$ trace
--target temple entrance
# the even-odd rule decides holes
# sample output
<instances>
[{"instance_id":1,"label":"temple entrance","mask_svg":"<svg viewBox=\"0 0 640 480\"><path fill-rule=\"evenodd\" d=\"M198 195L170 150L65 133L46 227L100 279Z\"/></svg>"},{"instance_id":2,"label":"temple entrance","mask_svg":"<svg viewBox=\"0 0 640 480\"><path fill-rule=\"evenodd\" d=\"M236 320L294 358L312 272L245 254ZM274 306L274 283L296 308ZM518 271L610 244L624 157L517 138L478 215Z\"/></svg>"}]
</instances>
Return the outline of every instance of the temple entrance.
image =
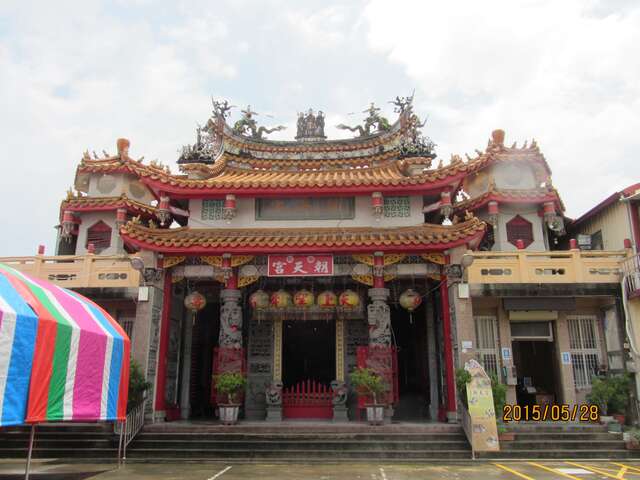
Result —
<instances>
[{"instance_id":1,"label":"temple entrance","mask_svg":"<svg viewBox=\"0 0 640 480\"><path fill-rule=\"evenodd\" d=\"M426 326L424 308L420 307L411 314L401 309L392 310L392 326L397 352L398 380L399 401L395 409L394 420L414 421L428 418L429 414L428 408L429 400L429 379L427 357L427 345Z\"/></svg>"},{"instance_id":2,"label":"temple entrance","mask_svg":"<svg viewBox=\"0 0 640 480\"><path fill-rule=\"evenodd\" d=\"M332 418L331 390L330 385L335 378L335 321L306 321L297 320L283 322L283 418Z\"/></svg>"},{"instance_id":3,"label":"temple entrance","mask_svg":"<svg viewBox=\"0 0 640 480\"><path fill-rule=\"evenodd\" d=\"M557 403L557 398L555 386L556 383L554 373L556 369L554 343L547 341L530 341L518 340L512 342L513 358L517 373L517 384L516 391L517 403L522 406L529 405L540 405Z\"/></svg>"}]
</instances>

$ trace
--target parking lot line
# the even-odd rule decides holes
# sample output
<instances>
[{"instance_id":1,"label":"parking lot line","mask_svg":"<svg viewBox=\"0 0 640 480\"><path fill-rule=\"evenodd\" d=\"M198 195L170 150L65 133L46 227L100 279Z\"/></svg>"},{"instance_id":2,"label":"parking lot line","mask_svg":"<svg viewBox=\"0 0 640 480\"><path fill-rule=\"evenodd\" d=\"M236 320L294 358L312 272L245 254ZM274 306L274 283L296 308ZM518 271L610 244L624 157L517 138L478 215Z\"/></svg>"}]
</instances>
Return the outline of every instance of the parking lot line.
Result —
<instances>
[{"instance_id":1,"label":"parking lot line","mask_svg":"<svg viewBox=\"0 0 640 480\"><path fill-rule=\"evenodd\" d=\"M557 475L563 476L567 478L569 478L573 480L581 480L580 478L561 471L533 462L527 462L528 464L536 467L553 473Z\"/></svg>"},{"instance_id":2,"label":"parking lot line","mask_svg":"<svg viewBox=\"0 0 640 480\"><path fill-rule=\"evenodd\" d=\"M622 467L638 472L640 472L640 468L639 468L632 466L627 465L620 463L614 462L610 462L613 464L617 466Z\"/></svg>"},{"instance_id":3,"label":"parking lot line","mask_svg":"<svg viewBox=\"0 0 640 480\"><path fill-rule=\"evenodd\" d=\"M526 475L515 470L498 463L494 463L493 465L510 473L526 480L536 480Z\"/></svg>"},{"instance_id":4,"label":"parking lot line","mask_svg":"<svg viewBox=\"0 0 640 480\"><path fill-rule=\"evenodd\" d=\"M607 472L595 467L567 461L566 463L595 473L601 475L618 480L625 478L618 472L617 476Z\"/></svg>"},{"instance_id":5,"label":"parking lot line","mask_svg":"<svg viewBox=\"0 0 640 480\"><path fill-rule=\"evenodd\" d=\"M220 477L225 473L233 467L231 466L227 466L227 467L217 473L213 476L208 479L209 480L214 480Z\"/></svg>"}]
</instances>

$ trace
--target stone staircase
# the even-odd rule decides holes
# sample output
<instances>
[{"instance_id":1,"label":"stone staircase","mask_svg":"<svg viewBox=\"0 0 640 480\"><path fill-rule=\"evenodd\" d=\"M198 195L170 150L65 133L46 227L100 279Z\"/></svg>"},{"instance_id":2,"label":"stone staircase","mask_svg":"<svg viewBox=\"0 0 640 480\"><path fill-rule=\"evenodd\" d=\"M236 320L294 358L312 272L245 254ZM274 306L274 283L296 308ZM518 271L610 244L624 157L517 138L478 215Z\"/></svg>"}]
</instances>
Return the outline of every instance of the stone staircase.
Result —
<instances>
[{"instance_id":1,"label":"stone staircase","mask_svg":"<svg viewBox=\"0 0 640 480\"><path fill-rule=\"evenodd\" d=\"M319 462L356 462L360 461L419 462L466 460L471 458L470 447L460 426L444 424L396 424L373 427L360 423L336 424L326 423L286 422L276 425L261 423L241 424L234 426L184 424L158 424L146 426L129 447L127 455L127 461L186 461Z\"/></svg>"},{"instance_id":2,"label":"stone staircase","mask_svg":"<svg viewBox=\"0 0 640 480\"><path fill-rule=\"evenodd\" d=\"M113 426L109 424L75 424L39 424L36 429L33 454L33 458L50 458L73 459L78 458L89 460L103 460L107 462L117 462L118 439L113 432ZM0 429L0 458L26 458L28 449L30 427L9 427Z\"/></svg>"},{"instance_id":3,"label":"stone staircase","mask_svg":"<svg viewBox=\"0 0 640 480\"><path fill-rule=\"evenodd\" d=\"M486 459L609 459L639 458L638 452L626 450L624 441L621 433L609 433L605 425L592 424L537 422L510 423L506 425L507 432L511 432L515 434L513 441L500 441L501 451L478 453L475 457Z\"/></svg>"}]
</instances>

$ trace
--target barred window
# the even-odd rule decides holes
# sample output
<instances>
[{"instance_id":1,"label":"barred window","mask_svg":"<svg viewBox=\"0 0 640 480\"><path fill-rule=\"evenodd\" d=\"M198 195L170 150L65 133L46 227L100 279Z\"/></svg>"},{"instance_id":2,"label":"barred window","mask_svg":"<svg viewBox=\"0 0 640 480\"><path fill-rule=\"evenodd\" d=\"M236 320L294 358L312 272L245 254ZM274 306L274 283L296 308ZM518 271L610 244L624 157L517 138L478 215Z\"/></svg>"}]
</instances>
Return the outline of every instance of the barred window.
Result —
<instances>
[{"instance_id":1,"label":"barred window","mask_svg":"<svg viewBox=\"0 0 640 480\"><path fill-rule=\"evenodd\" d=\"M223 209L224 201L219 199L215 199L213 200L203 200L202 205L201 220L223 220Z\"/></svg>"},{"instance_id":2,"label":"barred window","mask_svg":"<svg viewBox=\"0 0 640 480\"><path fill-rule=\"evenodd\" d=\"M384 203L383 205L385 217L410 217L410 196L385 196L383 199Z\"/></svg>"},{"instance_id":3,"label":"barred window","mask_svg":"<svg viewBox=\"0 0 640 480\"><path fill-rule=\"evenodd\" d=\"M85 248L89 248L89 244L93 244L95 248L95 252L98 253L110 247L111 243L112 229L104 221L98 221L87 230L87 238Z\"/></svg>"},{"instance_id":4,"label":"barred window","mask_svg":"<svg viewBox=\"0 0 640 480\"><path fill-rule=\"evenodd\" d=\"M522 240L525 248L532 244L534 240L532 223L519 215L516 216L506 223L507 241L517 247L517 240Z\"/></svg>"},{"instance_id":5,"label":"barred window","mask_svg":"<svg viewBox=\"0 0 640 480\"><path fill-rule=\"evenodd\" d=\"M579 389L590 387L592 378L597 372L600 363L599 340L597 325L597 321L595 316L578 315L568 317L569 337L572 368L573 370L575 387Z\"/></svg>"},{"instance_id":6,"label":"barred window","mask_svg":"<svg viewBox=\"0 0 640 480\"><path fill-rule=\"evenodd\" d=\"M488 375L496 375L498 378L498 334L497 321L495 316L474 316L475 329L476 333L477 350L480 362Z\"/></svg>"}]
</instances>

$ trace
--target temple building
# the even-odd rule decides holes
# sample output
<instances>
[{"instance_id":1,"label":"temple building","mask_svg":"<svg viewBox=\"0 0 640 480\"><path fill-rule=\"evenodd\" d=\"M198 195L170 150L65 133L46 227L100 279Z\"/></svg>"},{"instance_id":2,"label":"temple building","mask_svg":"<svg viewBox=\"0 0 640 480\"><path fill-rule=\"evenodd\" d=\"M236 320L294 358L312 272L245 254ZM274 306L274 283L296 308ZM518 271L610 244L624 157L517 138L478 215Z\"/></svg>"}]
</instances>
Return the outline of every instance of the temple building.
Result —
<instances>
[{"instance_id":1,"label":"temple building","mask_svg":"<svg viewBox=\"0 0 640 480\"><path fill-rule=\"evenodd\" d=\"M225 371L245 373L248 384L243 400L242 419L276 421L292 418L360 420L363 404L349 384L349 373L357 366L367 366L382 375L389 387L387 418L394 421L442 421L456 419L455 369L473 357L508 387L508 403L581 403L589 391L592 374L628 368L615 355L624 355L624 314L620 302L620 264L638 247L617 242L604 251L582 251L569 233L563 203L551 180L551 169L536 142L507 145L504 130L494 130L485 149L463 159L455 155L446 163L436 157L434 143L420 131L424 127L409 98L395 98L396 121L390 122L372 103L361 125L337 127L355 133L353 139L327 140L324 113L311 110L298 114L296 135L292 141L271 141L264 136L283 127L258 126L257 113L246 107L235 123L228 122L232 107L226 102L214 102L211 118L197 131L195 144L183 147L177 175L164 165L130 157L128 139L117 140L117 154L100 157L85 152L77 168L74 187L61 205L56 257L0 260L87 294L114 315L132 337L132 355L154 386L146 406L150 421L215 417L219 398L212 385L212 376Z\"/></svg>"}]
</instances>

